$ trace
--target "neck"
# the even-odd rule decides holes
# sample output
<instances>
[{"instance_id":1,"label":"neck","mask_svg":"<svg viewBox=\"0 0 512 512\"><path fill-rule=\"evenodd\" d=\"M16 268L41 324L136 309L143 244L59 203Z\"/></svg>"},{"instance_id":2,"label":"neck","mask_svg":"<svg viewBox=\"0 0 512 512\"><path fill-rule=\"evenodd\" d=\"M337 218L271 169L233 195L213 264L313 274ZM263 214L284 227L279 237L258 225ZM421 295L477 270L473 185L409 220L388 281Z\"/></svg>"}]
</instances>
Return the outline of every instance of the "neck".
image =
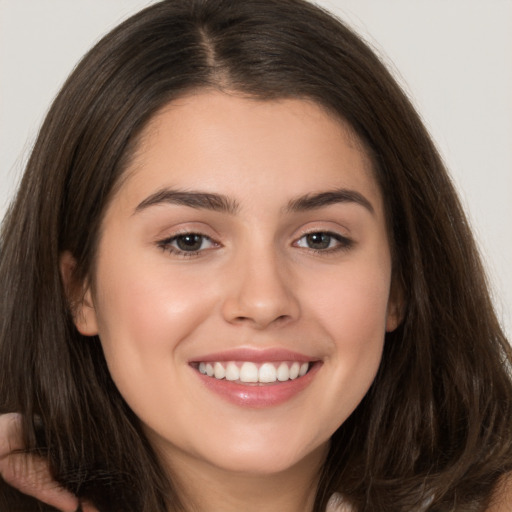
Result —
<instances>
[{"instance_id":1,"label":"neck","mask_svg":"<svg viewBox=\"0 0 512 512\"><path fill-rule=\"evenodd\" d=\"M196 460L192 465L190 461L174 456L170 471L173 480L187 511L200 512L238 512L242 510L246 512L312 512L321 468L326 454L326 447L322 446L294 466L278 473L264 474L251 474L227 471Z\"/></svg>"}]
</instances>

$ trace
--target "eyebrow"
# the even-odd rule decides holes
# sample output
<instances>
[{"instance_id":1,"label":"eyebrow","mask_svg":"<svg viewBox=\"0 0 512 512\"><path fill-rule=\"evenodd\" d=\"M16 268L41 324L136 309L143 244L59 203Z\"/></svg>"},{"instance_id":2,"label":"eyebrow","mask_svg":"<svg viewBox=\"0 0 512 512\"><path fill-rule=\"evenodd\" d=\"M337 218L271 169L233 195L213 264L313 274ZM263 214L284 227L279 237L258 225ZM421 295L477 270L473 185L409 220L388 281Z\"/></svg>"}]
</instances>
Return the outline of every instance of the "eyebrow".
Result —
<instances>
[{"instance_id":1,"label":"eyebrow","mask_svg":"<svg viewBox=\"0 0 512 512\"><path fill-rule=\"evenodd\" d=\"M313 210L327 206L340 203L355 203L362 206L374 215L375 211L370 201L362 194L354 190L341 188L330 191L322 192L314 194L308 194L291 200L288 204L286 210L289 212L297 212Z\"/></svg>"},{"instance_id":2,"label":"eyebrow","mask_svg":"<svg viewBox=\"0 0 512 512\"><path fill-rule=\"evenodd\" d=\"M149 196L140 203L138 205L135 210L135 214L151 206L163 204L170 204L186 206L196 209L203 209L226 213L234 215L238 212L239 206L236 201L220 194L197 191L186 191L164 188Z\"/></svg>"},{"instance_id":3,"label":"eyebrow","mask_svg":"<svg viewBox=\"0 0 512 512\"><path fill-rule=\"evenodd\" d=\"M142 201L135 209L135 214L152 206L166 204L182 205L196 209L202 209L226 213L234 215L239 211L239 204L233 199L221 194L198 191L187 191L165 188L159 190ZM300 212L318 209L327 206L340 203L354 203L362 206L373 214L375 210L369 200L357 191L342 188L334 190L300 196L289 201L285 209L286 212Z\"/></svg>"}]
</instances>

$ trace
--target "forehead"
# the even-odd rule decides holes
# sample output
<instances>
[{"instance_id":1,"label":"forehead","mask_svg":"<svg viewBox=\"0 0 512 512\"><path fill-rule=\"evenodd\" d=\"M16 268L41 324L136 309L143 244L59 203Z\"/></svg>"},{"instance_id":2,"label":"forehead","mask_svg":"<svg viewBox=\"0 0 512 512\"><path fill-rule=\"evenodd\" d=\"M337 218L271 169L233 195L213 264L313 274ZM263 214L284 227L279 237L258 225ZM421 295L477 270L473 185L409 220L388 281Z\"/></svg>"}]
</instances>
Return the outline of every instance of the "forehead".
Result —
<instances>
[{"instance_id":1,"label":"forehead","mask_svg":"<svg viewBox=\"0 0 512 512\"><path fill-rule=\"evenodd\" d=\"M234 196L262 192L269 194L287 191L289 196L300 195L318 188L354 187L363 189L380 205L380 192L374 176L373 164L363 144L348 124L316 103L305 99L261 100L235 93L229 94L216 91L201 91L172 101L159 111L149 122L141 134L119 191L131 197L131 203L157 187L199 188Z\"/></svg>"}]
</instances>

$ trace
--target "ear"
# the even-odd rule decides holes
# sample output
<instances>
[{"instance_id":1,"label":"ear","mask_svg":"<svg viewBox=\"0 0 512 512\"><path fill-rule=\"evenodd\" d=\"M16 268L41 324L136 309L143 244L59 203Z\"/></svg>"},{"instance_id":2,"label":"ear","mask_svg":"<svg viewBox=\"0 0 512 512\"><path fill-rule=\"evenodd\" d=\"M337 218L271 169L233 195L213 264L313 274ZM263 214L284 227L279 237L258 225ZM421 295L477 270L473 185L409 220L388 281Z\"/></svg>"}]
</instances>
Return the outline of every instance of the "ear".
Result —
<instances>
[{"instance_id":1,"label":"ear","mask_svg":"<svg viewBox=\"0 0 512 512\"><path fill-rule=\"evenodd\" d=\"M92 297L91 289L89 283L76 283L74 275L76 265L76 261L70 251L64 251L60 257L60 272L69 306L72 314L74 323L78 331L85 336L93 336L98 334L97 318Z\"/></svg>"},{"instance_id":2,"label":"ear","mask_svg":"<svg viewBox=\"0 0 512 512\"><path fill-rule=\"evenodd\" d=\"M404 316L404 300L403 295L402 288L397 282L392 283L388 304L387 311L386 328L386 332L391 332L395 330L400 324L403 320Z\"/></svg>"}]
</instances>

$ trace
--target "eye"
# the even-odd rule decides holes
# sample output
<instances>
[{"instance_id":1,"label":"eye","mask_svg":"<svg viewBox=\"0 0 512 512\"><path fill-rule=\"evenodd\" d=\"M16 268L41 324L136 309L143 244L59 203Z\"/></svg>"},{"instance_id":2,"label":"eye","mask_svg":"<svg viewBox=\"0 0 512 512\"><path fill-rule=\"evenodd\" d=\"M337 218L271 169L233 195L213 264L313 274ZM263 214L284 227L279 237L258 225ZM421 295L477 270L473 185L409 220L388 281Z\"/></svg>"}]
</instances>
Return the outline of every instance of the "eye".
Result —
<instances>
[{"instance_id":1,"label":"eye","mask_svg":"<svg viewBox=\"0 0 512 512\"><path fill-rule=\"evenodd\" d=\"M211 249L217 245L212 239L205 235L198 233L185 233L176 235L161 241L158 244L161 248L175 254L186 256L192 256L204 250Z\"/></svg>"},{"instance_id":2,"label":"eye","mask_svg":"<svg viewBox=\"0 0 512 512\"><path fill-rule=\"evenodd\" d=\"M353 243L352 241L345 237L336 233L319 231L309 233L303 236L296 241L294 245L298 247L309 249L322 252L329 252L344 249L348 249Z\"/></svg>"}]
</instances>

